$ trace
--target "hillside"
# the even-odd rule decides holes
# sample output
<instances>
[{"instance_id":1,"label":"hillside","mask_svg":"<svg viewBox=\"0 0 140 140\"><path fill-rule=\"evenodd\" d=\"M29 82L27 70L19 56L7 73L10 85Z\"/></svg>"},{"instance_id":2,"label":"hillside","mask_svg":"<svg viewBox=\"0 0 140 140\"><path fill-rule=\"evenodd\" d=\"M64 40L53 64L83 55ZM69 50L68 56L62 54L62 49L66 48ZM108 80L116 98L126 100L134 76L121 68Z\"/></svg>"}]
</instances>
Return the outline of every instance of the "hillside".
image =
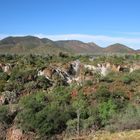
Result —
<instances>
[{"instance_id":1,"label":"hillside","mask_svg":"<svg viewBox=\"0 0 140 140\"><path fill-rule=\"evenodd\" d=\"M8 37L0 41L0 52L17 53L38 53L40 54L45 53L49 53L53 54L57 52L57 53L61 51L62 51L61 48L56 47L55 43L52 41L46 38L41 39L37 37L31 36L26 36L22 37Z\"/></svg>"},{"instance_id":2,"label":"hillside","mask_svg":"<svg viewBox=\"0 0 140 140\"><path fill-rule=\"evenodd\" d=\"M103 48L96 44L92 42L91 42L87 44L93 48L91 49L94 49L95 54L96 52L99 53L103 52L104 48Z\"/></svg>"},{"instance_id":3,"label":"hillside","mask_svg":"<svg viewBox=\"0 0 140 140\"><path fill-rule=\"evenodd\" d=\"M134 50L122 44L117 43L112 45L111 45L105 48L104 51L108 53L130 53L134 52Z\"/></svg>"},{"instance_id":4,"label":"hillside","mask_svg":"<svg viewBox=\"0 0 140 140\"><path fill-rule=\"evenodd\" d=\"M0 52L3 53L20 53L24 54L27 53L46 54L57 54L60 52L65 52L83 54L93 54L112 53L135 53L136 51L122 44L119 44L119 43L111 45L105 48L103 48L92 42L90 43L85 43L81 41L75 40L67 40L53 41L49 39L45 38L40 39L40 38L32 36L24 36L22 37L8 37L0 41Z\"/></svg>"},{"instance_id":5,"label":"hillside","mask_svg":"<svg viewBox=\"0 0 140 140\"><path fill-rule=\"evenodd\" d=\"M1 47L7 47L11 48L16 46L30 48L34 48L39 46L43 46L43 43L39 38L31 36L27 36L23 37L8 37L2 40L1 39L0 46Z\"/></svg>"},{"instance_id":6,"label":"hillside","mask_svg":"<svg viewBox=\"0 0 140 140\"><path fill-rule=\"evenodd\" d=\"M67 49L68 51L78 53L96 53L101 51L102 50L101 47L100 47L94 43L85 43L80 41L74 40L69 40L65 41L56 41L56 44L61 48Z\"/></svg>"},{"instance_id":7,"label":"hillside","mask_svg":"<svg viewBox=\"0 0 140 140\"><path fill-rule=\"evenodd\" d=\"M45 55L12 55L2 54L0 57L0 140L70 140L78 138L85 140L89 138L94 139L95 137L100 140L104 139L114 140L118 138L118 140L132 139L140 136L140 135L136 133L140 128L140 55L118 55L96 56L94 60L90 61L91 56L79 55L81 56L70 55L66 56L62 55L55 56ZM131 130L136 130L132 136ZM130 133L127 133L128 129ZM109 132L115 132L112 134Z\"/></svg>"},{"instance_id":8,"label":"hillside","mask_svg":"<svg viewBox=\"0 0 140 140\"><path fill-rule=\"evenodd\" d=\"M137 50L137 53L140 53L140 50Z\"/></svg>"}]
</instances>

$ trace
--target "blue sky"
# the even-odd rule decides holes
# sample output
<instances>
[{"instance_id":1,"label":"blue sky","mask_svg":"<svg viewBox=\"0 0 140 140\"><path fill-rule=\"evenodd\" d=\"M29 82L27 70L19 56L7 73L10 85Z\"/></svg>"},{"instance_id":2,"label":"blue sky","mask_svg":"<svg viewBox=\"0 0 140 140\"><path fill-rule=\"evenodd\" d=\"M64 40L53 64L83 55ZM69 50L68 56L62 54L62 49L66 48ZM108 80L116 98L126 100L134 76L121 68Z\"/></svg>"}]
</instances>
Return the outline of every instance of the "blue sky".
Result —
<instances>
[{"instance_id":1,"label":"blue sky","mask_svg":"<svg viewBox=\"0 0 140 140\"><path fill-rule=\"evenodd\" d=\"M39 37L47 37L54 40L71 39L77 39L86 42L94 42L104 47L110 44L119 42L129 46L136 49L140 49L140 0L0 0L0 38L2 38L11 35L35 35Z\"/></svg>"}]
</instances>

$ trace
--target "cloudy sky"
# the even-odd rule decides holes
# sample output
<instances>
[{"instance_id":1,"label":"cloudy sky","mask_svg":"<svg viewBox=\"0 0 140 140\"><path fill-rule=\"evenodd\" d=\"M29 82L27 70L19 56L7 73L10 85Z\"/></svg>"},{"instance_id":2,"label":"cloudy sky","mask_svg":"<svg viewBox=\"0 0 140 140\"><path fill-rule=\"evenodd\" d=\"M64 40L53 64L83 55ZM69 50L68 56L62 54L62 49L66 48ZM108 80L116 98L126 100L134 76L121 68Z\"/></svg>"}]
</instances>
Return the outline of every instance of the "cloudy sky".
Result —
<instances>
[{"instance_id":1,"label":"cloudy sky","mask_svg":"<svg viewBox=\"0 0 140 140\"><path fill-rule=\"evenodd\" d=\"M40 37L45 37L49 38L53 40L80 40L86 42L94 42L98 44L103 47L107 46L114 43L122 43L126 45L135 49L140 49L140 20L139 16L140 10L139 5L140 7L140 0L0 0L0 37L1 39L8 36L29 35L34 35Z\"/></svg>"}]
</instances>

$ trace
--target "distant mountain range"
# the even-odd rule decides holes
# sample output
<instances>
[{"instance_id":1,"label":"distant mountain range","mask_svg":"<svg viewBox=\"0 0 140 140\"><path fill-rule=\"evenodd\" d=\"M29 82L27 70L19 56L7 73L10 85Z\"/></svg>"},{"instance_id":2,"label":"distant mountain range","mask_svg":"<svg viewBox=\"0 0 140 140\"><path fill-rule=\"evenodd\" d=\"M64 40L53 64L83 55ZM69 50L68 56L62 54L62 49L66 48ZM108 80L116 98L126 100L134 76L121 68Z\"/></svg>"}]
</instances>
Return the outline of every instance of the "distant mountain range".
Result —
<instances>
[{"instance_id":1,"label":"distant mountain range","mask_svg":"<svg viewBox=\"0 0 140 140\"><path fill-rule=\"evenodd\" d=\"M43 54L47 54L45 53L52 54L56 54L60 52L66 52L84 54L91 54L110 53L140 53L140 50L135 50L126 46L122 44L117 43L109 46L105 48L103 48L94 43L85 43L80 41L74 40L69 40L53 41L49 39L45 38L40 39L40 38L32 36L25 36L23 37L8 37L1 40L0 41L0 52L3 53L28 53Z\"/></svg>"}]
</instances>

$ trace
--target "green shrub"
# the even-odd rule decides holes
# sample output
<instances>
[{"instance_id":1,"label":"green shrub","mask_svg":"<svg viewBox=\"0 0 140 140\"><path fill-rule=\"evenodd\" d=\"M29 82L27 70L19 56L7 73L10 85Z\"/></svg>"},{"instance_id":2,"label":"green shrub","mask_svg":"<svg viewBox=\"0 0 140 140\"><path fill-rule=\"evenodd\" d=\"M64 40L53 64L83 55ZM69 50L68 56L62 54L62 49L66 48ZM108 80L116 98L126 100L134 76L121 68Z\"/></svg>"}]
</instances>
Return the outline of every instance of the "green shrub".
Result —
<instances>
[{"instance_id":1,"label":"green shrub","mask_svg":"<svg viewBox=\"0 0 140 140\"><path fill-rule=\"evenodd\" d=\"M95 95L96 99L100 101L106 101L111 97L111 93L110 92L106 86L102 85L97 91Z\"/></svg>"},{"instance_id":2,"label":"green shrub","mask_svg":"<svg viewBox=\"0 0 140 140\"><path fill-rule=\"evenodd\" d=\"M9 78L9 75L6 73L2 72L2 74L0 71L0 80L5 80L6 82Z\"/></svg>"},{"instance_id":3,"label":"green shrub","mask_svg":"<svg viewBox=\"0 0 140 140\"><path fill-rule=\"evenodd\" d=\"M24 70L14 69L11 74L10 79L12 81L19 82L23 84L28 82L31 81L35 80L36 78L36 71L32 70Z\"/></svg>"},{"instance_id":4,"label":"green shrub","mask_svg":"<svg viewBox=\"0 0 140 140\"><path fill-rule=\"evenodd\" d=\"M24 85L24 89L26 89L26 92L29 93L36 90L37 88L37 82L36 81L33 81L29 82L25 84Z\"/></svg>"},{"instance_id":5,"label":"green shrub","mask_svg":"<svg viewBox=\"0 0 140 140\"><path fill-rule=\"evenodd\" d=\"M9 110L8 106L0 106L0 122L4 124L9 125L11 123L11 119L9 114Z\"/></svg>"},{"instance_id":6,"label":"green shrub","mask_svg":"<svg viewBox=\"0 0 140 140\"><path fill-rule=\"evenodd\" d=\"M126 75L122 77L121 81L125 84L129 84L134 80L130 77L132 76Z\"/></svg>"},{"instance_id":7,"label":"green shrub","mask_svg":"<svg viewBox=\"0 0 140 140\"><path fill-rule=\"evenodd\" d=\"M70 94L72 89L73 88L69 87L60 86L55 88L54 88L51 93L51 97L53 101L58 101L60 105L65 105L63 106L68 105L70 104L71 96Z\"/></svg>"},{"instance_id":8,"label":"green shrub","mask_svg":"<svg viewBox=\"0 0 140 140\"><path fill-rule=\"evenodd\" d=\"M99 115L101 122L101 123L103 126L107 124L109 120L114 114L114 112L115 114L117 110L115 109L117 108L113 101L111 100L106 101L108 102L104 102L99 105Z\"/></svg>"},{"instance_id":9,"label":"green shrub","mask_svg":"<svg viewBox=\"0 0 140 140\"><path fill-rule=\"evenodd\" d=\"M97 123L98 122L96 117L95 116L91 116L87 118L88 119L83 120L82 126L85 131L90 130L88 129L97 129L98 126L96 125ZM96 127L97 128L95 128L95 127Z\"/></svg>"},{"instance_id":10,"label":"green shrub","mask_svg":"<svg viewBox=\"0 0 140 140\"><path fill-rule=\"evenodd\" d=\"M51 101L42 93L36 93L38 94L31 95L22 99L20 102L21 105L23 109L22 110L19 114L18 112L18 119L21 123L19 124L22 129L26 131L34 131L41 136L46 136L44 135L51 136L54 134L62 132L66 127L66 123L70 118L71 120L71 114L69 106L69 105L64 104L66 105L64 108L63 104L59 104L59 99L58 101L56 100Z\"/></svg>"},{"instance_id":11,"label":"green shrub","mask_svg":"<svg viewBox=\"0 0 140 140\"><path fill-rule=\"evenodd\" d=\"M15 93L19 93L25 88L22 86L25 86L21 83L16 82L12 81L9 81L9 82L5 84L4 90L7 91L12 91L10 92L14 91Z\"/></svg>"},{"instance_id":12,"label":"green shrub","mask_svg":"<svg viewBox=\"0 0 140 140\"><path fill-rule=\"evenodd\" d=\"M74 120L68 120L66 124L67 125L66 134L68 137L73 136L77 134L77 119L72 119Z\"/></svg>"},{"instance_id":13,"label":"green shrub","mask_svg":"<svg viewBox=\"0 0 140 140\"><path fill-rule=\"evenodd\" d=\"M128 102L128 97L126 96L127 94L125 92L121 91L114 91L111 96L111 98L116 105L118 110L122 110L125 106L126 108L126 106Z\"/></svg>"},{"instance_id":14,"label":"green shrub","mask_svg":"<svg viewBox=\"0 0 140 140\"><path fill-rule=\"evenodd\" d=\"M130 76L133 80L134 81L140 84L140 70L137 70L133 71L131 74L130 72Z\"/></svg>"},{"instance_id":15,"label":"green shrub","mask_svg":"<svg viewBox=\"0 0 140 140\"><path fill-rule=\"evenodd\" d=\"M40 90L40 88L45 90L49 87L52 86L52 82L48 80L48 79L43 76L39 76L37 79L37 88L39 88Z\"/></svg>"},{"instance_id":16,"label":"green shrub","mask_svg":"<svg viewBox=\"0 0 140 140\"><path fill-rule=\"evenodd\" d=\"M6 81L2 80L0 80L0 92L3 92L4 90L5 85Z\"/></svg>"},{"instance_id":17,"label":"green shrub","mask_svg":"<svg viewBox=\"0 0 140 140\"><path fill-rule=\"evenodd\" d=\"M84 86L92 86L93 85L93 81L91 80L87 80L84 84Z\"/></svg>"}]
</instances>

